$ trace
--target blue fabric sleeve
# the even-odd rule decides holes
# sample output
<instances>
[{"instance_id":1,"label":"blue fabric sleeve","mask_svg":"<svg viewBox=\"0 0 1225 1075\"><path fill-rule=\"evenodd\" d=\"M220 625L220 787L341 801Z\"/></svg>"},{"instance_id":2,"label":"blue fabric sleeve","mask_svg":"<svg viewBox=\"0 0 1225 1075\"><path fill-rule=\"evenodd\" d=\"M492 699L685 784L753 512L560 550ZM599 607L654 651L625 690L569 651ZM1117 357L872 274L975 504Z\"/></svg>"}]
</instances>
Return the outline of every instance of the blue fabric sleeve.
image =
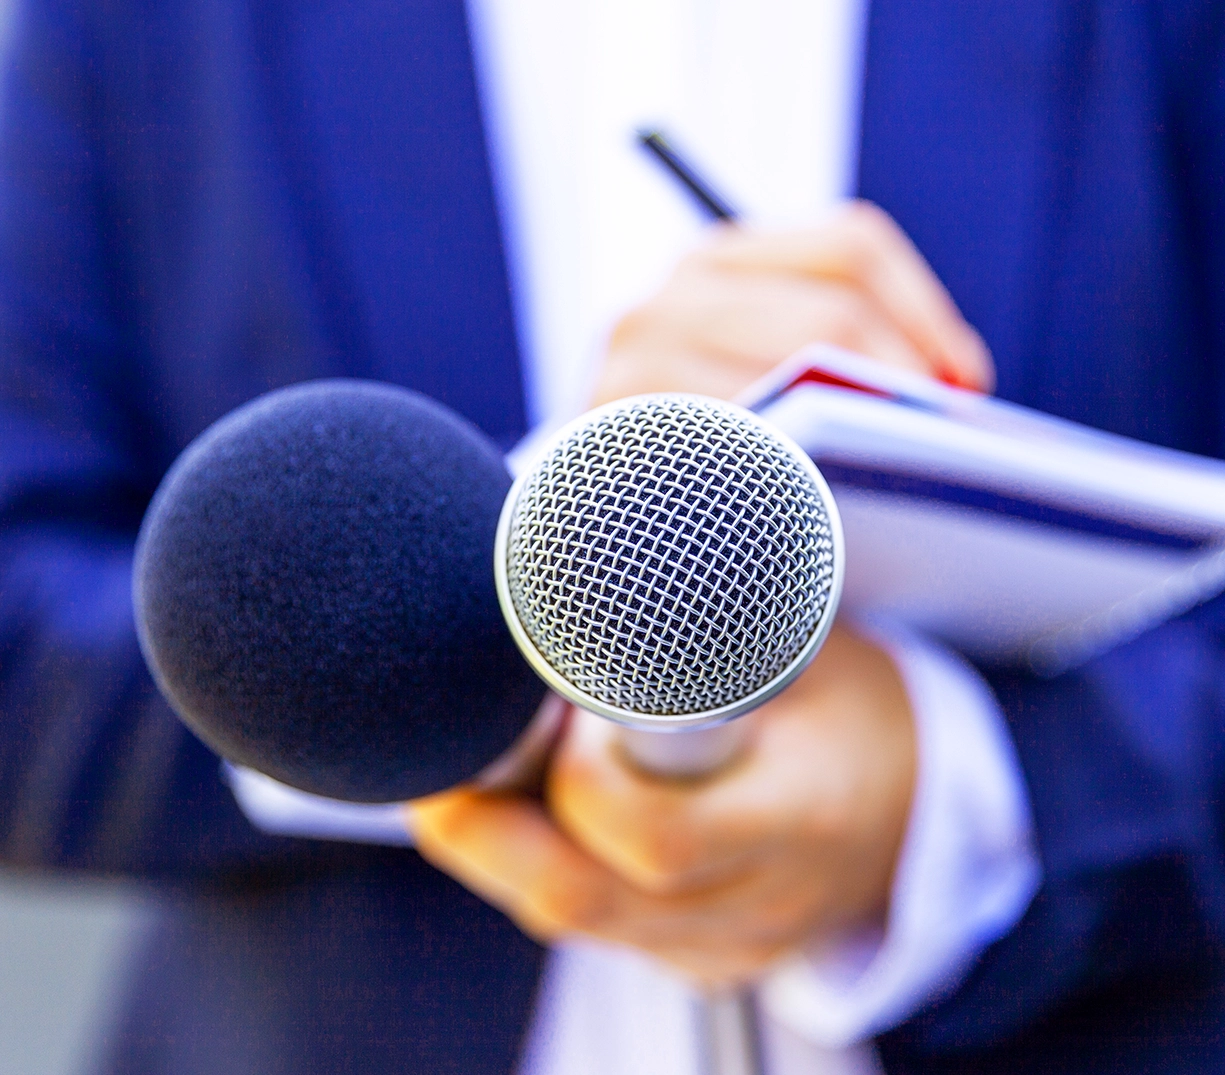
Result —
<instances>
[{"instance_id":1,"label":"blue fabric sleeve","mask_svg":"<svg viewBox=\"0 0 1225 1075\"><path fill-rule=\"evenodd\" d=\"M312 845L264 837L248 826L220 777L218 760L175 719L158 695L144 667L135 638L130 593L132 546L144 505L173 451L159 439L133 319L140 297L124 293L129 221L106 177L107 143L98 133L108 113L84 31L69 6L34 4L19 8L0 114L0 855L13 865L75 867L180 877L270 864L309 853Z\"/></svg>"},{"instance_id":2,"label":"blue fabric sleeve","mask_svg":"<svg viewBox=\"0 0 1225 1075\"><path fill-rule=\"evenodd\" d=\"M919 1016L895 1034L894 1043L929 1051L986 1047L1010 1041L1024 1028L1057 1018L1068 1005L1086 1005L1077 1018L1093 1027L1101 998L1139 988L1141 995L1160 996L1173 976L1183 989L1215 974L1225 948L1225 857L1222 846L1222 746L1225 742L1225 600L1218 600L1091 663L1081 670L1049 681L1001 669L987 675L1007 716L1028 785L1043 870L1043 885L1018 927L987 951L956 995ZM1188 1020L1195 1020L1194 1005L1183 997Z\"/></svg>"},{"instance_id":3,"label":"blue fabric sleeve","mask_svg":"<svg viewBox=\"0 0 1225 1075\"><path fill-rule=\"evenodd\" d=\"M1215 1070L1219 1060L1219 985L1225 965L1225 598L1219 598L1061 677L1046 680L1014 670L985 670L1011 726L1030 795L1043 870L1043 886L1018 927L987 951L957 994L923 1013L881 1042L892 1071L945 1070L915 1065L914 1056L973 1050L989 1071L1064 1070L1069 1056L1080 1056L1084 1070ZM1163 124L1182 189L1176 192L1186 217L1181 228L1194 264L1202 391L1217 399L1217 454L1225 457L1225 9L1218 4L1174 3L1147 8L1160 65L1153 75L1166 114L1152 120ZM1149 374L1153 393L1172 390L1157 370ZM1143 369L1144 356L1120 356Z\"/></svg>"}]
</instances>

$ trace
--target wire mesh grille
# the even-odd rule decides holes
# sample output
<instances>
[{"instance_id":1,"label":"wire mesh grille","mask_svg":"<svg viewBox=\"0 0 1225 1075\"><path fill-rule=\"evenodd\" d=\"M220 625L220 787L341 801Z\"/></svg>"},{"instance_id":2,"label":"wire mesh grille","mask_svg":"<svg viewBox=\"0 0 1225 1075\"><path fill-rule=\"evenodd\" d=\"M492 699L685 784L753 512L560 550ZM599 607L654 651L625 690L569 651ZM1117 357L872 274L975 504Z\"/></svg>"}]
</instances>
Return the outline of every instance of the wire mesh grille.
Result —
<instances>
[{"instance_id":1,"label":"wire mesh grille","mask_svg":"<svg viewBox=\"0 0 1225 1075\"><path fill-rule=\"evenodd\" d=\"M821 490L791 448L729 406L688 396L655 396L631 401L620 409L604 412L560 441L525 480L513 511L507 543L507 583L517 617L541 655L569 684L608 705L642 715L693 715L736 703L782 674L818 627L833 582L833 538Z\"/></svg>"}]
</instances>

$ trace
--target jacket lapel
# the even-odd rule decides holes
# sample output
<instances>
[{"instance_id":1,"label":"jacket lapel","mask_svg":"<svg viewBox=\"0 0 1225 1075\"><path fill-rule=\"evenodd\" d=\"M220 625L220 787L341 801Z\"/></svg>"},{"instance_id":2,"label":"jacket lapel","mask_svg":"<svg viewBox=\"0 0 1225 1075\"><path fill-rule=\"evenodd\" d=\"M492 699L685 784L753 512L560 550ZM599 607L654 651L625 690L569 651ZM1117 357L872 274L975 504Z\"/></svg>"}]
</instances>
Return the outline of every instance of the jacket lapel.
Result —
<instances>
[{"instance_id":1,"label":"jacket lapel","mask_svg":"<svg viewBox=\"0 0 1225 1075\"><path fill-rule=\"evenodd\" d=\"M949 288L964 313L986 338L999 366L999 394L1013 399L1026 394L1027 366L1039 344L1044 255L1051 241L1052 176L1047 164L1058 151L1059 132L1053 122L1059 88L1050 74L1063 68L1058 54L1070 44L1047 0L1018 4L973 0L872 0L868 29L859 188L862 196L880 204L899 221Z\"/></svg>"},{"instance_id":2,"label":"jacket lapel","mask_svg":"<svg viewBox=\"0 0 1225 1075\"><path fill-rule=\"evenodd\" d=\"M523 430L523 400L507 278L463 6L458 0L375 0L354 6L341 0L302 0L264 5L255 34L269 63L272 107L282 113L274 128L285 131L287 168L313 249L323 307L333 310L333 332L341 349L358 360L370 376L402 382L456 408L505 444L514 440Z\"/></svg>"}]
</instances>

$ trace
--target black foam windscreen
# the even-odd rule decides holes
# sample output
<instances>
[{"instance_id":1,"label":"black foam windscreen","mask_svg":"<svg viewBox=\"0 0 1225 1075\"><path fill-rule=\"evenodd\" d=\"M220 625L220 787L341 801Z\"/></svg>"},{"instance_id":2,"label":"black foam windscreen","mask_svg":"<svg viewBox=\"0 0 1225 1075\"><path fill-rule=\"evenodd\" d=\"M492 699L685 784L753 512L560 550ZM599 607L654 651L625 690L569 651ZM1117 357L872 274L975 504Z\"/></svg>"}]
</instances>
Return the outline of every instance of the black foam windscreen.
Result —
<instances>
[{"instance_id":1,"label":"black foam windscreen","mask_svg":"<svg viewBox=\"0 0 1225 1075\"><path fill-rule=\"evenodd\" d=\"M301 384L264 395L219 420L188 447L166 475L145 516L137 546L134 576L136 619L144 655L162 692L182 719L218 754L309 792L354 801L396 801L437 791L471 777L505 750L526 726L543 697L544 687L521 658L504 624L495 592L492 553L497 520L510 480L499 450L465 420L419 394L373 382L334 380Z\"/></svg>"}]
</instances>

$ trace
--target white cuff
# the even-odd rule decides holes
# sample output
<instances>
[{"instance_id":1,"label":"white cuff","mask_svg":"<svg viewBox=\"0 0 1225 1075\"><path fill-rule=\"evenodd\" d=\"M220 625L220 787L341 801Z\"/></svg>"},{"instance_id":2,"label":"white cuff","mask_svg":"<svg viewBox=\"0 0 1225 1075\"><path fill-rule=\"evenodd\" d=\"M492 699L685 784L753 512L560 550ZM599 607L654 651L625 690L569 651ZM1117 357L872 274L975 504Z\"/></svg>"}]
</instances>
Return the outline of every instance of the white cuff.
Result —
<instances>
[{"instance_id":1,"label":"white cuff","mask_svg":"<svg viewBox=\"0 0 1225 1075\"><path fill-rule=\"evenodd\" d=\"M398 804L363 804L335 800L294 789L254 770L222 762L222 773L242 811L257 829L271 835L407 846L412 844L403 808Z\"/></svg>"},{"instance_id":2,"label":"white cuff","mask_svg":"<svg viewBox=\"0 0 1225 1075\"><path fill-rule=\"evenodd\" d=\"M955 990L979 954L1018 922L1039 887L1041 874L1025 782L1002 714L987 685L970 665L949 651L896 628L874 623L862 632L889 652L906 685L916 723L918 770L909 825L893 884L886 928L789 959L766 979L758 994L770 1015L818 1044L834 1048L862 1040L902 1022L927 1003Z\"/></svg>"}]
</instances>

